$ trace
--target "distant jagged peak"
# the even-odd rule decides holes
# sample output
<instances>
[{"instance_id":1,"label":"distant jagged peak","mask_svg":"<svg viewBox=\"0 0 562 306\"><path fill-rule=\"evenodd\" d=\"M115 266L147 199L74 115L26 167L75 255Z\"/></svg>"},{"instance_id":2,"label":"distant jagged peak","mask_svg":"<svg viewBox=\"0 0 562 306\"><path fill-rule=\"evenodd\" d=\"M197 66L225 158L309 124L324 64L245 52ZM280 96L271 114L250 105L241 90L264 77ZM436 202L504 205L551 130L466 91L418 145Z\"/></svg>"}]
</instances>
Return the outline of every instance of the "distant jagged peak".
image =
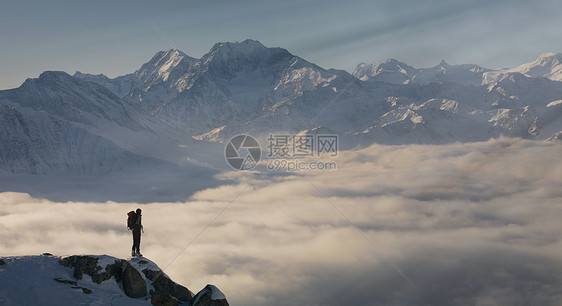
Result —
<instances>
[{"instance_id":1,"label":"distant jagged peak","mask_svg":"<svg viewBox=\"0 0 562 306\"><path fill-rule=\"evenodd\" d=\"M219 42L214 45L209 52L212 53L217 51L226 52L237 52L249 54L255 52L265 51L270 48L264 46L260 41L249 39L247 39L241 42L236 41L232 42Z\"/></svg>"},{"instance_id":2,"label":"distant jagged peak","mask_svg":"<svg viewBox=\"0 0 562 306\"><path fill-rule=\"evenodd\" d=\"M15 90L24 96L34 93L38 90L46 90L46 92L50 92L59 88L65 88L64 94L68 94L72 92L79 92L86 89L106 94L104 95L114 96L111 92L104 87L96 83L89 82L81 78L71 76L71 75L63 71L45 71L40 74L38 78L28 78L20 87ZM35 100L39 98L38 96L32 96L31 98Z\"/></svg>"},{"instance_id":3,"label":"distant jagged peak","mask_svg":"<svg viewBox=\"0 0 562 306\"><path fill-rule=\"evenodd\" d=\"M98 74L94 74L82 73L81 71L77 71L71 76L83 79L89 78L93 77L101 79L110 79L106 75L102 73Z\"/></svg>"},{"instance_id":4,"label":"distant jagged peak","mask_svg":"<svg viewBox=\"0 0 562 306\"><path fill-rule=\"evenodd\" d=\"M63 92L66 94L73 92L79 92L86 89L102 93L113 97L114 95L104 87L96 83L90 82L88 80L72 76L64 71L45 71L40 74L38 78L27 78L20 88L22 90L34 88L35 90L44 89L50 91L63 87L67 89ZM21 91L22 94L28 94L27 92ZM34 97L36 100L38 97Z\"/></svg>"},{"instance_id":5,"label":"distant jagged peak","mask_svg":"<svg viewBox=\"0 0 562 306\"><path fill-rule=\"evenodd\" d=\"M156 63L160 62L164 60L166 61L171 60L180 60L184 58L192 58L180 50L178 49L173 48L165 51L160 51L155 54L149 63L152 62L152 63L156 62Z\"/></svg>"},{"instance_id":6,"label":"distant jagged peak","mask_svg":"<svg viewBox=\"0 0 562 306\"><path fill-rule=\"evenodd\" d=\"M174 81L182 75L188 72L190 68L194 66L197 61L198 60L189 56L177 49L168 49L170 50L157 52L150 61L142 65L140 69L134 72L133 77L136 87L145 90L157 83L161 82Z\"/></svg>"},{"instance_id":7,"label":"distant jagged peak","mask_svg":"<svg viewBox=\"0 0 562 306\"><path fill-rule=\"evenodd\" d=\"M383 62L376 62L368 64L362 63L358 65L352 75L362 80L365 81L372 79L373 80L379 80L392 83L404 83L409 79L408 75L412 75L418 72L418 69L408 65L405 63L393 58L390 58ZM388 73L390 77L387 77Z\"/></svg>"},{"instance_id":8,"label":"distant jagged peak","mask_svg":"<svg viewBox=\"0 0 562 306\"><path fill-rule=\"evenodd\" d=\"M441 60L441 62L435 67L440 67L447 68L451 66L444 60Z\"/></svg>"},{"instance_id":9,"label":"distant jagged peak","mask_svg":"<svg viewBox=\"0 0 562 306\"><path fill-rule=\"evenodd\" d=\"M255 71L258 67L262 70L263 74L273 74L281 68L292 64L291 61L297 57L285 49L277 47L267 47L256 40L247 39L241 42L220 42L215 44L201 59L198 64L197 72L207 72L218 77L226 79L230 79L234 77L241 71ZM298 66L307 62L298 58Z\"/></svg>"},{"instance_id":10,"label":"distant jagged peak","mask_svg":"<svg viewBox=\"0 0 562 306\"><path fill-rule=\"evenodd\" d=\"M39 81L66 80L71 80L72 76L67 73L63 71L45 71L40 74L38 79Z\"/></svg>"},{"instance_id":11,"label":"distant jagged peak","mask_svg":"<svg viewBox=\"0 0 562 306\"><path fill-rule=\"evenodd\" d=\"M203 56L202 61L205 62L211 59L222 59L226 60L240 58L266 58L274 55L279 56L294 57L291 53L285 49L277 47L267 47L257 40L247 39L241 42L233 41L235 42L221 42L217 43L210 49L208 53Z\"/></svg>"},{"instance_id":12,"label":"distant jagged peak","mask_svg":"<svg viewBox=\"0 0 562 306\"><path fill-rule=\"evenodd\" d=\"M536 61L544 63L550 62L557 65L561 63L562 63L562 53L548 52L547 53L543 53L538 57Z\"/></svg>"},{"instance_id":13,"label":"distant jagged peak","mask_svg":"<svg viewBox=\"0 0 562 306\"><path fill-rule=\"evenodd\" d=\"M543 53L534 61L530 63L528 63L532 66L539 66L553 68L562 64L562 53Z\"/></svg>"},{"instance_id":14,"label":"distant jagged peak","mask_svg":"<svg viewBox=\"0 0 562 306\"><path fill-rule=\"evenodd\" d=\"M512 72L518 72L526 75L532 77L545 77L555 81L562 81L562 53L556 53L550 52L541 54L537 59L528 63L523 64L507 71Z\"/></svg>"},{"instance_id":15,"label":"distant jagged peak","mask_svg":"<svg viewBox=\"0 0 562 306\"><path fill-rule=\"evenodd\" d=\"M385 63L390 64L402 65L406 65L405 63L398 60L394 58L390 58L386 60Z\"/></svg>"}]
</instances>

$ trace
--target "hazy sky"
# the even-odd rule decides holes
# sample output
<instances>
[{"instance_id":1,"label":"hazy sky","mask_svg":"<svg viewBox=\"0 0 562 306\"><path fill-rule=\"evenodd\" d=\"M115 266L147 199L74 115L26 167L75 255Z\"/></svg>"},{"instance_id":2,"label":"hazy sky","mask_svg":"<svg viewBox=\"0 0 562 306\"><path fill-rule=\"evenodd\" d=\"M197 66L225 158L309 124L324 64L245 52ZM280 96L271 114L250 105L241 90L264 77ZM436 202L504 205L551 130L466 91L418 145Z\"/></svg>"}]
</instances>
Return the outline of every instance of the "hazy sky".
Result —
<instances>
[{"instance_id":1,"label":"hazy sky","mask_svg":"<svg viewBox=\"0 0 562 306\"><path fill-rule=\"evenodd\" d=\"M337 68L352 71L357 63L396 58L417 67L435 66L443 59L452 64L475 63L490 68L511 67L533 60L543 52L562 52L562 34L559 17L562 13L562 2L557 0L531 1L448 1L426 0L375 1L370 0L326 1L313 0L285 1L260 0L226 1L79 1L73 0L39 1L4 0L0 12L0 88L12 88L18 86L28 77L37 77L43 70L63 70L73 74L76 70L91 73L103 73L113 77L135 71L158 51L171 48L170 44L152 27L151 22L161 29L177 47L191 56L200 57L219 41L240 41L248 38L257 39L267 46L281 46L295 54L326 68ZM412 24L387 49L383 48L408 23ZM384 49L379 58L375 56Z\"/></svg>"}]
</instances>

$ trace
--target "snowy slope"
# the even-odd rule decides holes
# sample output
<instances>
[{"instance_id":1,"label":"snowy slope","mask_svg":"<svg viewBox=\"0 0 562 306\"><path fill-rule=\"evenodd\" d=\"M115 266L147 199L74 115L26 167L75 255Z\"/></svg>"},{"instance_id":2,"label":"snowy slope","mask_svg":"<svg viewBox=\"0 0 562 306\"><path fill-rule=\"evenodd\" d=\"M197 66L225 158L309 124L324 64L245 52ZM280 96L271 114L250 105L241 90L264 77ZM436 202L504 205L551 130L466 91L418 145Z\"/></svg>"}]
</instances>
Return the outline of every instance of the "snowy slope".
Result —
<instances>
[{"instance_id":1,"label":"snowy slope","mask_svg":"<svg viewBox=\"0 0 562 306\"><path fill-rule=\"evenodd\" d=\"M0 124L2 128L0 134L0 168L15 173L63 173L100 174L121 171L128 167L153 166L168 167L169 163L183 164L187 169L197 172L202 172L188 161L193 146L197 143L194 139L143 111L129 105L99 84L71 76L63 72L48 72L42 73L38 79L29 79L21 86L15 89L0 91Z\"/></svg>"},{"instance_id":2,"label":"snowy slope","mask_svg":"<svg viewBox=\"0 0 562 306\"><path fill-rule=\"evenodd\" d=\"M510 72L517 72L525 75L531 77L544 77L554 81L562 81L562 53L545 53L540 55L537 59L533 61L508 70Z\"/></svg>"},{"instance_id":3,"label":"snowy slope","mask_svg":"<svg viewBox=\"0 0 562 306\"><path fill-rule=\"evenodd\" d=\"M120 148L108 140L93 134L64 120L55 117L45 112L37 112L24 108L0 104L0 120L2 127L0 134L0 168L15 173L82 173L101 174L119 170L138 165L144 162L153 162L146 158Z\"/></svg>"},{"instance_id":4,"label":"snowy slope","mask_svg":"<svg viewBox=\"0 0 562 306\"><path fill-rule=\"evenodd\" d=\"M131 90L134 86L133 78L133 74L129 74L111 79L103 74L94 75L92 74L86 74L78 71L72 76L82 79L86 81L97 83L107 88L118 97L122 97Z\"/></svg>"},{"instance_id":5,"label":"snowy slope","mask_svg":"<svg viewBox=\"0 0 562 306\"><path fill-rule=\"evenodd\" d=\"M184 304L196 306L211 305L221 306L228 305L225 295L216 287L209 285L195 295L186 288L173 282L156 264L145 258L139 257L128 260L124 260L106 255L90 255L63 257L45 255L41 256L29 256L7 257L0 258L0 305L7 305L148 305L157 301L179 302ZM199 297L195 302L194 297Z\"/></svg>"}]
</instances>

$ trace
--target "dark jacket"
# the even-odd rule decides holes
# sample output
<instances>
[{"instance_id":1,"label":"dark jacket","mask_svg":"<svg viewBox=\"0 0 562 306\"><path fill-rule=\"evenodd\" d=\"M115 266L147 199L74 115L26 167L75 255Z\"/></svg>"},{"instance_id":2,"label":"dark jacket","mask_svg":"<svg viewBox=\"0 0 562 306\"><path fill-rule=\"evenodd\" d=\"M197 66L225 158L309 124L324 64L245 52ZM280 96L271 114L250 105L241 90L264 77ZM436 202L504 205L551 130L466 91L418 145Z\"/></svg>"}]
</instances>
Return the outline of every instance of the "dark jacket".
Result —
<instances>
[{"instance_id":1,"label":"dark jacket","mask_svg":"<svg viewBox=\"0 0 562 306\"><path fill-rule=\"evenodd\" d=\"M140 231L142 228L142 215L138 215L136 212L132 217L132 230Z\"/></svg>"}]
</instances>

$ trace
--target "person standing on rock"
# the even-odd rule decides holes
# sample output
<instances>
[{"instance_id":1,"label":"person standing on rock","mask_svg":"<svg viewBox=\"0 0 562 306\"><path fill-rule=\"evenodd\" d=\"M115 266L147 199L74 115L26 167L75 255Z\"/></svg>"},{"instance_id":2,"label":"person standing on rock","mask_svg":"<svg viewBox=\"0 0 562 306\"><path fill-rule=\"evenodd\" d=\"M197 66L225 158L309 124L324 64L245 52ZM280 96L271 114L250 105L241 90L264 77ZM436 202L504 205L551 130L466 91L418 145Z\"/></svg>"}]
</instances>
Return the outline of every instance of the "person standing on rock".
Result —
<instances>
[{"instance_id":1,"label":"person standing on rock","mask_svg":"<svg viewBox=\"0 0 562 306\"><path fill-rule=\"evenodd\" d=\"M142 221L142 217L141 213L142 211L139 207L133 215L132 214L132 218L131 222L132 224L131 228L133 233L133 237L132 256L143 256L140 252L140 248L141 232L143 230Z\"/></svg>"}]
</instances>

